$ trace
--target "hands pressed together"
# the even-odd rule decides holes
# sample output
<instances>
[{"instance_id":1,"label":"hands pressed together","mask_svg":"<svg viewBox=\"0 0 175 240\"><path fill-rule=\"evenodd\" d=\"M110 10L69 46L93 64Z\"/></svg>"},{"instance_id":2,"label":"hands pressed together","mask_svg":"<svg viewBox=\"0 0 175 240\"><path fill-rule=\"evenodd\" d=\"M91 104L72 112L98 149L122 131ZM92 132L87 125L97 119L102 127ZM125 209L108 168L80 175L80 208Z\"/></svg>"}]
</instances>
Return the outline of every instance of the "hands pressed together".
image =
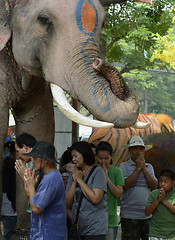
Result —
<instances>
[{"instance_id":1,"label":"hands pressed together","mask_svg":"<svg viewBox=\"0 0 175 240\"><path fill-rule=\"evenodd\" d=\"M162 202L166 199L165 196L165 190L162 188L160 188L158 197L159 203L161 201Z\"/></svg>"},{"instance_id":2,"label":"hands pressed together","mask_svg":"<svg viewBox=\"0 0 175 240\"><path fill-rule=\"evenodd\" d=\"M34 191L32 190L36 188L35 187L38 181L38 177L40 176L36 176L36 172L35 170L31 170L31 169L27 167L24 174L24 184L26 193L29 197L30 194L30 191Z\"/></svg>"},{"instance_id":3,"label":"hands pressed together","mask_svg":"<svg viewBox=\"0 0 175 240\"><path fill-rule=\"evenodd\" d=\"M20 160L16 160L15 163L15 168L18 173L22 179L24 178L24 174L27 168L25 164L22 160L18 159Z\"/></svg>"},{"instance_id":4,"label":"hands pressed together","mask_svg":"<svg viewBox=\"0 0 175 240\"><path fill-rule=\"evenodd\" d=\"M141 170L146 171L146 167L144 155L144 152L140 152L137 159L136 160L136 168L139 170L143 169Z\"/></svg>"},{"instance_id":5,"label":"hands pressed together","mask_svg":"<svg viewBox=\"0 0 175 240\"><path fill-rule=\"evenodd\" d=\"M72 164L72 176L75 183L76 181L76 183L83 178L83 172L77 168L78 167L74 164Z\"/></svg>"},{"instance_id":6,"label":"hands pressed together","mask_svg":"<svg viewBox=\"0 0 175 240\"><path fill-rule=\"evenodd\" d=\"M108 169L107 169L105 164L103 164L102 167L108 178Z\"/></svg>"}]
</instances>

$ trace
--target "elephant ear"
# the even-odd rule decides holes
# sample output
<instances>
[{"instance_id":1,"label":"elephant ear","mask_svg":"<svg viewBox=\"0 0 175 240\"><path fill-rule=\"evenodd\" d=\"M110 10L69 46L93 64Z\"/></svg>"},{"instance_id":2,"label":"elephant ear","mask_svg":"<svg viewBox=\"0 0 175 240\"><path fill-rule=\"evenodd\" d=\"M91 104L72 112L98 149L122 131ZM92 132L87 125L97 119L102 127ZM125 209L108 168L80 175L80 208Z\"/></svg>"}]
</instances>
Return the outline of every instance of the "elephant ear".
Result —
<instances>
[{"instance_id":1,"label":"elephant ear","mask_svg":"<svg viewBox=\"0 0 175 240\"><path fill-rule=\"evenodd\" d=\"M0 10L0 52L3 49L10 38L11 36L11 30L9 25L10 15L10 10L9 3L3 0L0 0L0 7L1 5Z\"/></svg>"}]
</instances>

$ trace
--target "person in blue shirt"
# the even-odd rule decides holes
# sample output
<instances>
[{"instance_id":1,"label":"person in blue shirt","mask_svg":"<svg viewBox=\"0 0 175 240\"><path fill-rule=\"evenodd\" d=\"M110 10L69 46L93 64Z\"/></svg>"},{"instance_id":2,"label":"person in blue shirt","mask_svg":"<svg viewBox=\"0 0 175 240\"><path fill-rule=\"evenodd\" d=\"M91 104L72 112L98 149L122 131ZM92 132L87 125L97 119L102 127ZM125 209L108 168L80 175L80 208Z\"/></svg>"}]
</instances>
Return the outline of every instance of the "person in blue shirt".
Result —
<instances>
[{"instance_id":1,"label":"person in blue shirt","mask_svg":"<svg viewBox=\"0 0 175 240\"><path fill-rule=\"evenodd\" d=\"M62 177L59 171L57 170L56 165L57 162L55 158L55 148L52 144L42 141L38 141L31 152L23 155L26 156L30 156L32 159L34 167L33 171L28 168L24 175L25 185L25 189L30 201L30 205L32 210L31 219L30 240L40 239L45 240L50 240L48 239L57 240L67 240L66 214L66 206L64 185ZM44 174L44 175L37 189L35 187L38 178L35 171L39 171L40 169Z\"/></svg>"}]
</instances>

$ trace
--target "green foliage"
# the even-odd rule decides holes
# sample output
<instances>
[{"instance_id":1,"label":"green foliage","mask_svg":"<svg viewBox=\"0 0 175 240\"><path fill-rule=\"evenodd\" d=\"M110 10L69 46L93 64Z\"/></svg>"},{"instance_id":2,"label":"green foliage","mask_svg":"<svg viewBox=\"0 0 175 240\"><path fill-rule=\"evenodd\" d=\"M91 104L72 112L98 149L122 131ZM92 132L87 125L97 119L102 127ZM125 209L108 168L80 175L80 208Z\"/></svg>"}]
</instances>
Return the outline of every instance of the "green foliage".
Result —
<instances>
[{"instance_id":1,"label":"green foliage","mask_svg":"<svg viewBox=\"0 0 175 240\"><path fill-rule=\"evenodd\" d=\"M153 52L156 42L153 34L159 33L162 36L166 34L168 30L172 25L172 18L173 16L168 10L172 8L173 4L173 1L163 0L165 1L155 1L154 7L150 5L138 2L128 1L123 4L112 4L110 7L106 8L106 20L104 26L102 30L101 37L102 55L106 57L110 62L122 62L127 69L132 69L136 68L145 70L147 68L153 68L155 64L150 59Z\"/></svg>"},{"instance_id":2,"label":"green foliage","mask_svg":"<svg viewBox=\"0 0 175 240\"><path fill-rule=\"evenodd\" d=\"M149 113L153 112L158 113L164 113L169 115L173 118L175 119L175 110L174 112L175 106L174 96L175 88L175 71L174 73L170 73L160 72L156 74L154 73L141 72L131 71L132 72L123 74L123 76L128 84L128 85L133 91L137 97L139 104L140 108L140 112L144 112L145 101L144 96L145 91L147 91L147 102L148 106L147 111Z\"/></svg>"},{"instance_id":3,"label":"green foliage","mask_svg":"<svg viewBox=\"0 0 175 240\"><path fill-rule=\"evenodd\" d=\"M154 69L161 70L159 69L170 70L168 63L161 64L160 58L151 57L156 49L162 47L162 52L165 45L162 39L166 36L166 41L169 41L170 37L173 43L175 37L174 30L170 33L170 29L172 30L173 23L172 20L174 16L172 10L173 10L174 0L167 0L155 1L154 6L138 2L134 2L129 0L125 3L117 4L112 4L110 7L106 8L106 20L101 35L101 42L102 56L107 58L108 61L114 64L122 66L121 71L128 84L136 95L140 106L140 112L142 112L147 108L147 112L166 113L175 119L175 103L174 99L175 85L175 81L174 74L164 74L164 72L160 72L157 75L150 70ZM171 54L171 47L168 56L168 58ZM158 43L158 37L160 41Z\"/></svg>"},{"instance_id":4,"label":"green foliage","mask_svg":"<svg viewBox=\"0 0 175 240\"><path fill-rule=\"evenodd\" d=\"M172 22L174 26L168 30L166 35L164 36L162 36L159 34L158 33L154 35L154 39L156 40L156 48L151 58L151 61L158 59L161 61L162 65L169 66L171 67L169 68L175 69L175 6L174 8L174 12L172 9L171 13L174 15L173 18Z\"/></svg>"}]
</instances>

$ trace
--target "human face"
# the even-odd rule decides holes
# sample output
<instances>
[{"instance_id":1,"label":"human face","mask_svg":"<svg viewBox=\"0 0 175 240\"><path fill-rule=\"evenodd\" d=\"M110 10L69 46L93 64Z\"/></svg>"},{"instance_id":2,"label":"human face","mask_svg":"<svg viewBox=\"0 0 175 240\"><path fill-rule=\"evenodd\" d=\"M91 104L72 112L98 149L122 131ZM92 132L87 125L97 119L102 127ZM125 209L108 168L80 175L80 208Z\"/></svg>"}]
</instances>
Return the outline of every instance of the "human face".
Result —
<instances>
[{"instance_id":1,"label":"human face","mask_svg":"<svg viewBox=\"0 0 175 240\"><path fill-rule=\"evenodd\" d=\"M17 158L22 160L26 162L27 163L31 161L31 157L27 156L22 155L25 153L27 153L31 152L32 148L28 147L27 146L23 144L23 147L21 148L20 149L16 143L15 142L15 147L17 155Z\"/></svg>"},{"instance_id":2,"label":"human face","mask_svg":"<svg viewBox=\"0 0 175 240\"><path fill-rule=\"evenodd\" d=\"M38 171L41 170L42 164L42 159L41 158L37 158L33 157L31 158L34 166L34 170Z\"/></svg>"},{"instance_id":3,"label":"human face","mask_svg":"<svg viewBox=\"0 0 175 240\"><path fill-rule=\"evenodd\" d=\"M109 152L110 151L104 150L106 151L102 150L99 150L97 154L97 159L101 167L105 167L104 166L108 168L109 168L110 162L112 157L111 156Z\"/></svg>"},{"instance_id":4,"label":"human face","mask_svg":"<svg viewBox=\"0 0 175 240\"><path fill-rule=\"evenodd\" d=\"M77 168L78 168L82 169L85 164L84 165L84 160L82 154L79 152L75 150L72 150L71 153L72 157L72 161L75 165L76 163Z\"/></svg>"},{"instance_id":5,"label":"human face","mask_svg":"<svg viewBox=\"0 0 175 240\"><path fill-rule=\"evenodd\" d=\"M144 155L145 149L143 146L136 146L129 148L129 152L132 160L135 162L137 159L141 154Z\"/></svg>"},{"instance_id":6,"label":"human face","mask_svg":"<svg viewBox=\"0 0 175 240\"><path fill-rule=\"evenodd\" d=\"M166 194L170 193L173 186L174 186L175 182L175 181L171 180L169 177L161 176L160 175L159 182L159 188L164 190Z\"/></svg>"}]
</instances>

